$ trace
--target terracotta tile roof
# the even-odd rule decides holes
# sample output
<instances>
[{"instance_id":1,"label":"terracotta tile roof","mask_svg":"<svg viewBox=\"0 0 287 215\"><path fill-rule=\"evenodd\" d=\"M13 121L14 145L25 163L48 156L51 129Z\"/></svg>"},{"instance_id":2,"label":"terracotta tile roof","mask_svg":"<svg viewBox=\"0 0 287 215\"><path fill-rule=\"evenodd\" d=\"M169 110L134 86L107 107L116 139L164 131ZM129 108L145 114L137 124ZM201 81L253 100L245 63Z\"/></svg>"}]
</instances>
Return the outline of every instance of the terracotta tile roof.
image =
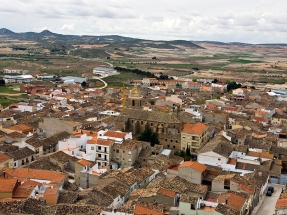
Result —
<instances>
[{"instance_id":1,"label":"terracotta tile roof","mask_svg":"<svg viewBox=\"0 0 287 215\"><path fill-rule=\"evenodd\" d=\"M35 179L48 180L52 182L50 183L55 183L60 182L66 178L67 176L66 174L52 171L46 170L41 170L25 168L19 168L12 170L14 169L6 168L7 167L3 168L0 170L5 170L6 172L7 173L17 178L18 178L19 181L24 181L29 178Z\"/></svg>"},{"instance_id":2,"label":"terracotta tile roof","mask_svg":"<svg viewBox=\"0 0 287 215\"><path fill-rule=\"evenodd\" d=\"M104 136L118 138L124 138L125 137L127 133L123 132L109 131L107 131L104 135Z\"/></svg>"},{"instance_id":3,"label":"terracotta tile roof","mask_svg":"<svg viewBox=\"0 0 287 215\"><path fill-rule=\"evenodd\" d=\"M7 128L7 129L14 130L23 131L28 130L32 130L33 128L31 126L23 124L17 124L19 125L15 125Z\"/></svg>"},{"instance_id":4,"label":"terracotta tile roof","mask_svg":"<svg viewBox=\"0 0 287 215\"><path fill-rule=\"evenodd\" d=\"M265 153L263 151L263 153L251 151L250 150L247 154L248 156L259 157L264 158L273 159L274 155L273 154Z\"/></svg>"},{"instance_id":5,"label":"terracotta tile roof","mask_svg":"<svg viewBox=\"0 0 287 215\"><path fill-rule=\"evenodd\" d=\"M163 207L164 208L162 204L153 203L147 202L137 202L135 206L134 215L164 215L163 211Z\"/></svg>"},{"instance_id":6,"label":"terracotta tile roof","mask_svg":"<svg viewBox=\"0 0 287 215\"><path fill-rule=\"evenodd\" d=\"M173 198L175 198L176 194L175 192L160 188L158 191L158 193L159 193L166 196Z\"/></svg>"},{"instance_id":7,"label":"terracotta tile roof","mask_svg":"<svg viewBox=\"0 0 287 215\"><path fill-rule=\"evenodd\" d=\"M235 165L237 161L237 159L235 158L229 158L228 163L226 164L230 164Z\"/></svg>"},{"instance_id":8,"label":"terracotta tile roof","mask_svg":"<svg viewBox=\"0 0 287 215\"><path fill-rule=\"evenodd\" d=\"M265 118L253 116L252 119L252 121L267 122L268 122Z\"/></svg>"},{"instance_id":9,"label":"terracotta tile roof","mask_svg":"<svg viewBox=\"0 0 287 215\"><path fill-rule=\"evenodd\" d=\"M253 111L255 112L255 114L261 115L265 115L266 113L266 112L258 110Z\"/></svg>"},{"instance_id":10,"label":"terracotta tile roof","mask_svg":"<svg viewBox=\"0 0 287 215\"><path fill-rule=\"evenodd\" d=\"M7 161L11 159L10 157L0 152L0 163Z\"/></svg>"},{"instance_id":11,"label":"terracotta tile roof","mask_svg":"<svg viewBox=\"0 0 287 215\"><path fill-rule=\"evenodd\" d=\"M34 187L37 186L39 187L43 185L42 184L36 181L30 180L28 180L22 184L21 187L26 188L28 188L32 186Z\"/></svg>"},{"instance_id":12,"label":"terracotta tile roof","mask_svg":"<svg viewBox=\"0 0 287 215\"><path fill-rule=\"evenodd\" d=\"M53 188L51 189L46 189L44 195L52 195L56 194L59 190L58 188Z\"/></svg>"},{"instance_id":13,"label":"terracotta tile roof","mask_svg":"<svg viewBox=\"0 0 287 215\"><path fill-rule=\"evenodd\" d=\"M208 167L203 164L197 162L187 161L186 161L182 163L179 167L179 168L182 167L189 167L198 171L201 172L205 171L207 168Z\"/></svg>"},{"instance_id":14,"label":"terracotta tile roof","mask_svg":"<svg viewBox=\"0 0 287 215\"><path fill-rule=\"evenodd\" d=\"M12 132L6 135L12 138L23 138L27 136L23 134L16 131Z\"/></svg>"},{"instance_id":15,"label":"terracotta tile roof","mask_svg":"<svg viewBox=\"0 0 287 215\"><path fill-rule=\"evenodd\" d=\"M235 209L241 211L242 208L246 200L247 199L243 197L235 192L229 192L224 195L221 196L224 197L220 200L219 201L222 203L226 203L227 200L227 205L230 206ZM218 198L220 199L220 197Z\"/></svg>"},{"instance_id":16,"label":"terracotta tile roof","mask_svg":"<svg viewBox=\"0 0 287 215\"><path fill-rule=\"evenodd\" d=\"M253 194L255 191L256 190L252 187L247 185L241 184L237 187L240 188L242 190L243 190L249 193L249 194Z\"/></svg>"},{"instance_id":17,"label":"terracotta tile roof","mask_svg":"<svg viewBox=\"0 0 287 215\"><path fill-rule=\"evenodd\" d=\"M200 134L208 127L205 124L201 123L198 123L194 124L184 124L183 132L193 134Z\"/></svg>"},{"instance_id":18,"label":"terracotta tile roof","mask_svg":"<svg viewBox=\"0 0 287 215\"><path fill-rule=\"evenodd\" d=\"M85 166L92 164L90 162L84 159L80 159L82 160L80 160L76 162L82 165Z\"/></svg>"},{"instance_id":19,"label":"terracotta tile roof","mask_svg":"<svg viewBox=\"0 0 287 215\"><path fill-rule=\"evenodd\" d=\"M240 107L225 107L224 110L227 111L225 110L230 111L238 111Z\"/></svg>"},{"instance_id":20,"label":"terracotta tile roof","mask_svg":"<svg viewBox=\"0 0 287 215\"><path fill-rule=\"evenodd\" d=\"M25 188L21 186L17 187L17 188L13 194L13 198L28 198L31 194L33 190L34 187L25 187Z\"/></svg>"},{"instance_id":21,"label":"terracotta tile roof","mask_svg":"<svg viewBox=\"0 0 287 215\"><path fill-rule=\"evenodd\" d=\"M276 207L275 205L276 209L282 208L285 208L287 205L287 198L281 198L283 199L278 199L276 203Z\"/></svg>"},{"instance_id":22,"label":"terracotta tile roof","mask_svg":"<svg viewBox=\"0 0 287 215\"><path fill-rule=\"evenodd\" d=\"M17 182L17 179L15 178L6 178L4 179L0 179L0 192L12 192Z\"/></svg>"},{"instance_id":23,"label":"terracotta tile roof","mask_svg":"<svg viewBox=\"0 0 287 215\"><path fill-rule=\"evenodd\" d=\"M100 145L109 146L115 141L109 140L107 140L97 139L96 144Z\"/></svg>"}]
</instances>

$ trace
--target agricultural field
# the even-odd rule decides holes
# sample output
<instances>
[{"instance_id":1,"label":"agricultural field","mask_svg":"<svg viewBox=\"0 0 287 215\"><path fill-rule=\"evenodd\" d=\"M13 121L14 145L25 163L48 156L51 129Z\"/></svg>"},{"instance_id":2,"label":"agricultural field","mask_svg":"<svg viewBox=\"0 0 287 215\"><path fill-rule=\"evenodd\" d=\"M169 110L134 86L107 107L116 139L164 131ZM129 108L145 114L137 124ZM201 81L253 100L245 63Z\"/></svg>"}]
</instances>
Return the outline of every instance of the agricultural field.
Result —
<instances>
[{"instance_id":1,"label":"agricultural field","mask_svg":"<svg viewBox=\"0 0 287 215\"><path fill-rule=\"evenodd\" d=\"M148 41L117 36L89 37L80 37L67 35L67 40L53 41L43 41L37 42L33 41L33 36L24 34L25 41L21 41L17 38L8 40L0 39L0 70L7 68L14 68L29 70L31 74L46 74L64 76L81 76L84 74L92 74L92 69L99 66L110 67L114 67L118 66L130 69L138 69L156 74L162 74L174 76L193 78L215 78L224 80L245 81L260 81L274 83L279 83L284 82L287 78L287 46L281 45L256 45L233 43L202 42L176 41ZM143 79L141 75L125 73L114 76L108 77L104 79L110 86L121 86L123 82L135 79ZM50 32L42 32L43 35L47 34L50 35L54 33ZM0 73L0 77L4 75Z\"/></svg>"}]
</instances>

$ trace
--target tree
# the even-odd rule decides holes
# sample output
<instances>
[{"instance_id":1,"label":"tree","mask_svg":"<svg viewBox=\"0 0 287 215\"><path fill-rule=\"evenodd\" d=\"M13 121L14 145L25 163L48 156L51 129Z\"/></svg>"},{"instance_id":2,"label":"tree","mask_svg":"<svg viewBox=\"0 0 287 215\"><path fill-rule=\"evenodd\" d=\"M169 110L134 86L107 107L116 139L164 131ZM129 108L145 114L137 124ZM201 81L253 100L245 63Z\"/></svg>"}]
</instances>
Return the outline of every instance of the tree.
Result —
<instances>
[{"instance_id":1,"label":"tree","mask_svg":"<svg viewBox=\"0 0 287 215\"><path fill-rule=\"evenodd\" d=\"M84 89L87 85L86 81L83 81L81 84L81 85Z\"/></svg>"},{"instance_id":2,"label":"tree","mask_svg":"<svg viewBox=\"0 0 287 215\"><path fill-rule=\"evenodd\" d=\"M212 82L213 83L217 83L218 81L219 80L215 78Z\"/></svg>"},{"instance_id":3,"label":"tree","mask_svg":"<svg viewBox=\"0 0 287 215\"><path fill-rule=\"evenodd\" d=\"M193 78L195 79L192 79L193 82L197 82L197 79Z\"/></svg>"},{"instance_id":4,"label":"tree","mask_svg":"<svg viewBox=\"0 0 287 215\"><path fill-rule=\"evenodd\" d=\"M230 90L236 89L241 87L241 84L237 84L237 83L233 81L233 82L228 83L227 87L227 91L232 91Z\"/></svg>"},{"instance_id":5,"label":"tree","mask_svg":"<svg viewBox=\"0 0 287 215\"><path fill-rule=\"evenodd\" d=\"M5 86L5 82L2 78L0 81L0 86Z\"/></svg>"},{"instance_id":6,"label":"tree","mask_svg":"<svg viewBox=\"0 0 287 215\"><path fill-rule=\"evenodd\" d=\"M158 135L159 134L155 132L151 132L153 131L149 128L147 128L138 136L137 140L142 141L150 142L151 146L154 146L155 144L159 144Z\"/></svg>"}]
</instances>

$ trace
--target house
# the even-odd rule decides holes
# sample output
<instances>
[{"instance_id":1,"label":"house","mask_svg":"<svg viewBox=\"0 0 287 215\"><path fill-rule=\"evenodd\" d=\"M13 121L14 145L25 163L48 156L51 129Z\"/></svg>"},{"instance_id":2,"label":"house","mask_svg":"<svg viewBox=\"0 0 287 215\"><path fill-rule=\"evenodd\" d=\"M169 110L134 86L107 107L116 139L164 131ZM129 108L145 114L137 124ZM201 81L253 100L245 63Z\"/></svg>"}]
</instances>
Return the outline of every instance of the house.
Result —
<instances>
[{"instance_id":1,"label":"house","mask_svg":"<svg viewBox=\"0 0 287 215\"><path fill-rule=\"evenodd\" d=\"M111 156L112 160L118 164L117 167L113 167L116 168L116 169L121 166L128 167L133 166L136 161L137 160L141 150L147 143L142 141L132 140L125 140L123 143L119 144L115 143L112 147L111 150Z\"/></svg>"},{"instance_id":2,"label":"house","mask_svg":"<svg viewBox=\"0 0 287 215\"><path fill-rule=\"evenodd\" d=\"M183 100L178 97L178 95L169 95L171 96L166 96L165 100L168 101L170 101L176 104L179 104L181 106L183 104Z\"/></svg>"},{"instance_id":3,"label":"house","mask_svg":"<svg viewBox=\"0 0 287 215\"><path fill-rule=\"evenodd\" d=\"M195 161L196 162L189 161L184 162L178 166L178 175L186 180L196 184L201 184L203 179L206 174L206 172L207 166L203 164L199 163Z\"/></svg>"},{"instance_id":4,"label":"house","mask_svg":"<svg viewBox=\"0 0 287 215\"><path fill-rule=\"evenodd\" d=\"M239 88L232 91L232 99L235 101L243 101L248 99L248 90L244 88Z\"/></svg>"},{"instance_id":5,"label":"house","mask_svg":"<svg viewBox=\"0 0 287 215\"><path fill-rule=\"evenodd\" d=\"M6 199L12 199L13 195L15 192L17 188L20 184L20 182L16 179L18 178L0 178L0 198L1 200Z\"/></svg>"},{"instance_id":6,"label":"house","mask_svg":"<svg viewBox=\"0 0 287 215\"><path fill-rule=\"evenodd\" d=\"M182 84L182 88L184 89L188 89L195 90L199 91L201 87L201 84L197 82L185 82Z\"/></svg>"},{"instance_id":7,"label":"house","mask_svg":"<svg viewBox=\"0 0 287 215\"><path fill-rule=\"evenodd\" d=\"M81 123L72 121L68 121L57 118L52 118L44 118L39 124L39 128L40 128L46 133L47 137L48 137L58 132L65 131L69 133L70 133L81 128Z\"/></svg>"},{"instance_id":8,"label":"house","mask_svg":"<svg viewBox=\"0 0 287 215\"><path fill-rule=\"evenodd\" d=\"M58 143L59 145L59 141L64 140L70 137L70 134L65 131L61 132L59 132L47 138L44 138L40 139L36 137L33 137L25 141L27 143L27 147L28 147L34 151L36 156L40 156L43 154L54 152L59 148Z\"/></svg>"},{"instance_id":9,"label":"house","mask_svg":"<svg viewBox=\"0 0 287 215\"><path fill-rule=\"evenodd\" d=\"M9 157L13 158L14 161L13 168L17 168L27 164L35 160L35 152L29 148L27 147L23 147L25 148L21 148L15 151L5 153L10 156Z\"/></svg>"},{"instance_id":10,"label":"house","mask_svg":"<svg viewBox=\"0 0 287 215\"><path fill-rule=\"evenodd\" d=\"M18 179L18 181L24 182L29 179L41 183L45 182L45 188L51 187L58 188L62 188L64 183L67 179L67 175L66 174L53 171L46 170L42 170L26 168L22 168L12 169L4 167L5 168L0 169L0 173L6 172L4 173L7 174Z\"/></svg>"},{"instance_id":11,"label":"house","mask_svg":"<svg viewBox=\"0 0 287 215\"><path fill-rule=\"evenodd\" d=\"M229 156L230 156L233 150L231 144L226 142L222 141L221 136L217 136L206 144L198 153L197 156L197 160L199 163L223 167L227 164L229 160Z\"/></svg>"},{"instance_id":12,"label":"house","mask_svg":"<svg viewBox=\"0 0 287 215\"><path fill-rule=\"evenodd\" d=\"M271 123L274 125L281 125L284 123L282 122L287 122L287 116L286 114L282 114L274 113L276 114L272 115L271 119Z\"/></svg>"},{"instance_id":13,"label":"house","mask_svg":"<svg viewBox=\"0 0 287 215\"><path fill-rule=\"evenodd\" d=\"M180 197L179 202L179 214L196 214L201 215L205 214L205 211L200 210L200 206L199 199L198 197L192 197L186 194L182 194ZM210 210L211 213L215 211L211 209Z\"/></svg>"},{"instance_id":14,"label":"house","mask_svg":"<svg viewBox=\"0 0 287 215\"><path fill-rule=\"evenodd\" d=\"M138 189L134 191L130 194L129 200L135 200L143 202L148 202L152 203L155 202L159 204L163 204L168 206L171 207L176 206L176 198L177 196L175 192L171 191L161 188L145 188L141 189Z\"/></svg>"},{"instance_id":15,"label":"house","mask_svg":"<svg viewBox=\"0 0 287 215\"><path fill-rule=\"evenodd\" d=\"M74 163L75 167L75 174L74 176L75 180L75 184L80 186L82 188L88 188L97 185L100 178L107 173L108 169L108 167L103 168L99 168L98 164L94 162L83 159L81 159Z\"/></svg>"},{"instance_id":16,"label":"house","mask_svg":"<svg viewBox=\"0 0 287 215\"><path fill-rule=\"evenodd\" d=\"M188 124L188 123L183 125L183 129L181 133L181 148L182 150L186 150L188 147L190 150L190 152L191 154L198 153L199 150L207 143L209 139L208 132L208 128L205 124L198 122L200 123L192 124Z\"/></svg>"},{"instance_id":17,"label":"house","mask_svg":"<svg viewBox=\"0 0 287 215\"><path fill-rule=\"evenodd\" d=\"M14 167L13 162L14 161L13 158L1 152L0 153L0 168L3 167L13 168Z\"/></svg>"},{"instance_id":18,"label":"house","mask_svg":"<svg viewBox=\"0 0 287 215\"><path fill-rule=\"evenodd\" d=\"M13 119L14 113L15 112L8 110L4 110L0 112L0 123L3 122L10 121L14 122L14 117Z\"/></svg>"},{"instance_id":19,"label":"house","mask_svg":"<svg viewBox=\"0 0 287 215\"><path fill-rule=\"evenodd\" d=\"M143 78L142 83L143 85L147 87L152 86L158 85L158 80L155 78Z\"/></svg>"},{"instance_id":20,"label":"house","mask_svg":"<svg viewBox=\"0 0 287 215\"><path fill-rule=\"evenodd\" d=\"M45 200L46 204L51 205L56 205L59 197L59 189L57 188L48 188L50 189L46 189L43 195Z\"/></svg>"},{"instance_id":21,"label":"house","mask_svg":"<svg viewBox=\"0 0 287 215\"><path fill-rule=\"evenodd\" d=\"M144 215L148 214L159 215L164 215L164 205L162 204L156 204L148 202L137 202L134 209L134 215Z\"/></svg>"},{"instance_id":22,"label":"house","mask_svg":"<svg viewBox=\"0 0 287 215\"><path fill-rule=\"evenodd\" d=\"M36 195L40 193L42 194L40 190L43 189L44 191L45 187L44 189L45 186L38 182L34 181L30 179L29 179L25 181L25 182L18 186L12 196L12 199L22 200L26 200L28 198L36 198Z\"/></svg>"},{"instance_id":23,"label":"house","mask_svg":"<svg viewBox=\"0 0 287 215\"><path fill-rule=\"evenodd\" d=\"M180 195L184 193L192 197L196 197L195 196L203 198L206 196L208 189L207 185L195 184L190 182L183 178L179 176L174 176L176 177L166 178L157 178L152 181L151 182L147 187L148 188L162 188L171 191L175 192L175 193Z\"/></svg>"},{"instance_id":24,"label":"house","mask_svg":"<svg viewBox=\"0 0 287 215\"><path fill-rule=\"evenodd\" d=\"M33 133L33 127L30 126L25 124L18 124L7 128L8 129L12 131L14 131L25 134L26 135L30 133Z\"/></svg>"}]
</instances>

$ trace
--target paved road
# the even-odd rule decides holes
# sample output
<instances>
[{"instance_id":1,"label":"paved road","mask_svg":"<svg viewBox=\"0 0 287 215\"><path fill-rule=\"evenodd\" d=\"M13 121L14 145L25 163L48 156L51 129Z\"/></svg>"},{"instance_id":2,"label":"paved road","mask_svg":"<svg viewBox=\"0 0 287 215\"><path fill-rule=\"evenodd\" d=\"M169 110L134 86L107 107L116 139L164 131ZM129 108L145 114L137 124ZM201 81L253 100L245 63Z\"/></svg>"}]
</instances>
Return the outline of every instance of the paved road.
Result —
<instances>
[{"instance_id":1,"label":"paved road","mask_svg":"<svg viewBox=\"0 0 287 215\"><path fill-rule=\"evenodd\" d=\"M262 203L256 214L257 215L271 215L275 214L275 207L277 200L278 200L283 187L285 187L284 186L276 184L271 184L268 186L273 186L274 188L274 192L271 197L269 196L265 196L265 198Z\"/></svg>"},{"instance_id":2,"label":"paved road","mask_svg":"<svg viewBox=\"0 0 287 215\"><path fill-rule=\"evenodd\" d=\"M103 89L107 87L108 86L106 82L100 78L94 77L92 78L100 81L104 83L104 86L99 88L96 89Z\"/></svg>"}]
</instances>

